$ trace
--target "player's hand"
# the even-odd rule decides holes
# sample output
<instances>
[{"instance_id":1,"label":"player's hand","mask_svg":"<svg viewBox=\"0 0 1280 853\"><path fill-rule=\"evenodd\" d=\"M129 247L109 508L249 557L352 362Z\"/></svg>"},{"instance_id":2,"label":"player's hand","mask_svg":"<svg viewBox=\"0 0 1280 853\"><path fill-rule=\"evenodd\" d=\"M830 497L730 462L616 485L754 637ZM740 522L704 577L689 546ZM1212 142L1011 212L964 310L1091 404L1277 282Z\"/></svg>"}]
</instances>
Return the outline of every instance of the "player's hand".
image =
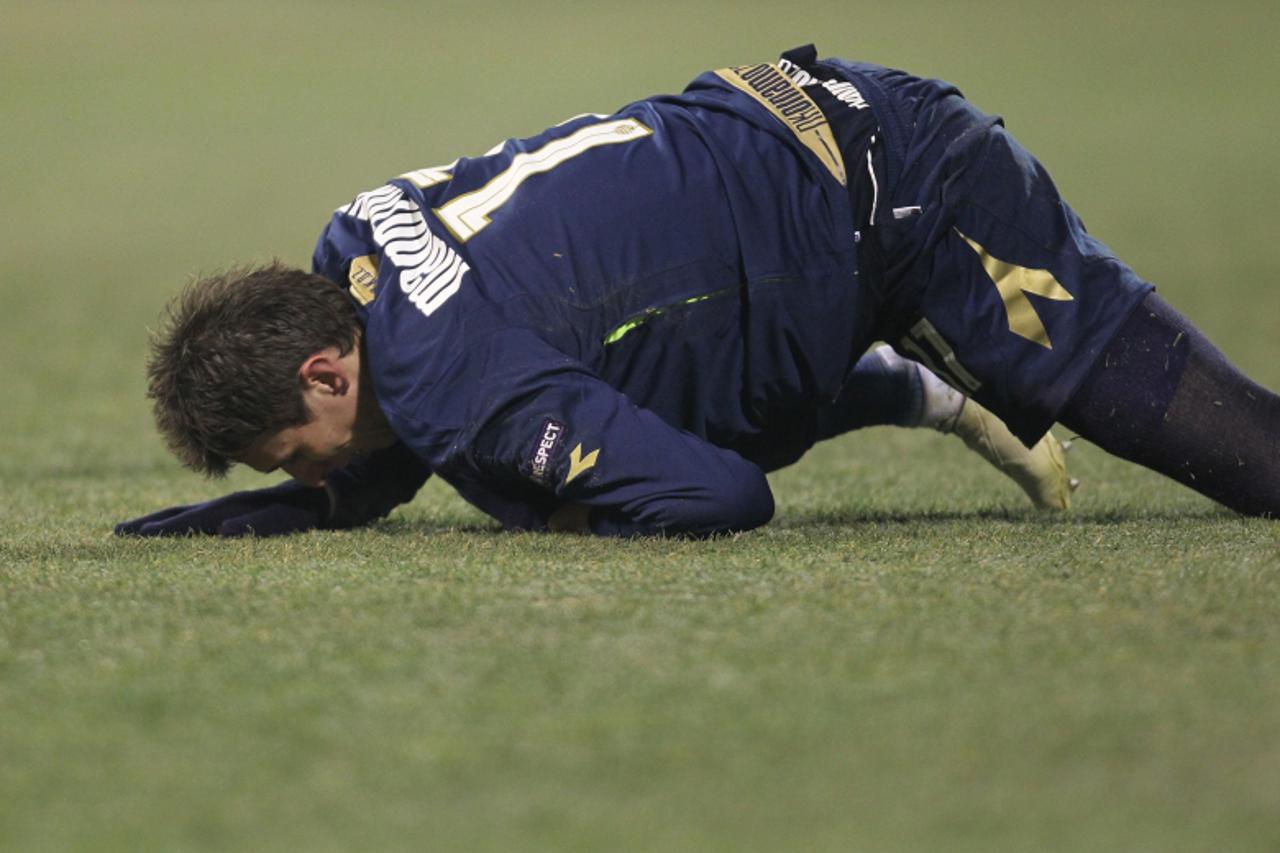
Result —
<instances>
[{"instance_id":1,"label":"player's hand","mask_svg":"<svg viewBox=\"0 0 1280 853\"><path fill-rule=\"evenodd\" d=\"M123 536L176 536L199 534L233 537L250 535L271 536L303 531L325 526L330 513L330 500L325 488L310 488L293 480L274 487L234 493L208 502L171 508L115 525L115 534Z\"/></svg>"}]
</instances>

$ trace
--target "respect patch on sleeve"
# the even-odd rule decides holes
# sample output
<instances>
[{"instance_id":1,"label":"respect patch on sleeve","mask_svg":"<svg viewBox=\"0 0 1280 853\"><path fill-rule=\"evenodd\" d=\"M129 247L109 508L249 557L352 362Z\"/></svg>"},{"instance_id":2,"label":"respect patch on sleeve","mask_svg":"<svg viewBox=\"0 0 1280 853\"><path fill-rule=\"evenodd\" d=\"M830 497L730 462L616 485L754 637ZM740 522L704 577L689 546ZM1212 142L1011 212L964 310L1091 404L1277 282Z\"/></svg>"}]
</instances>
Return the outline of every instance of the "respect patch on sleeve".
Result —
<instances>
[{"instance_id":1,"label":"respect patch on sleeve","mask_svg":"<svg viewBox=\"0 0 1280 853\"><path fill-rule=\"evenodd\" d=\"M564 424L548 417L543 423L538 435L538 440L530 460L530 476L534 481L547 486L552 485L551 470L551 460L561 445L565 432Z\"/></svg>"}]
</instances>

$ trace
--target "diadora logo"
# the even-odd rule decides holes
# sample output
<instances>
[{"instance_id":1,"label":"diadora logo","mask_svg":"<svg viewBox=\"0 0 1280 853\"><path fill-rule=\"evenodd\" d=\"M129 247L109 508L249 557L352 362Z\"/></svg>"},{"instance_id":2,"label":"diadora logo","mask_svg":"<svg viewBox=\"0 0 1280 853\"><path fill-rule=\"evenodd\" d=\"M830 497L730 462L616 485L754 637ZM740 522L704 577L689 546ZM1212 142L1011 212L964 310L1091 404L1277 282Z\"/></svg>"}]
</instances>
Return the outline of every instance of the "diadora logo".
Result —
<instances>
[{"instance_id":1,"label":"diadora logo","mask_svg":"<svg viewBox=\"0 0 1280 853\"><path fill-rule=\"evenodd\" d=\"M564 425L552 419L547 419L543 424L531 463L531 475L534 480L543 484L549 484L550 480L549 473L551 458L562 440L564 432Z\"/></svg>"},{"instance_id":2,"label":"diadora logo","mask_svg":"<svg viewBox=\"0 0 1280 853\"><path fill-rule=\"evenodd\" d=\"M577 444L570 453L570 468L565 480L565 485L595 466L600 452L599 448L583 456L582 451L582 444Z\"/></svg>"},{"instance_id":3,"label":"diadora logo","mask_svg":"<svg viewBox=\"0 0 1280 853\"><path fill-rule=\"evenodd\" d=\"M972 248L1001 297L1005 307L1010 332L1046 349L1052 349L1051 339L1042 319L1027 294L1031 294L1046 300L1062 302L1074 302L1074 297L1049 270L1024 267L991 255L985 247L955 228L955 232Z\"/></svg>"}]
</instances>

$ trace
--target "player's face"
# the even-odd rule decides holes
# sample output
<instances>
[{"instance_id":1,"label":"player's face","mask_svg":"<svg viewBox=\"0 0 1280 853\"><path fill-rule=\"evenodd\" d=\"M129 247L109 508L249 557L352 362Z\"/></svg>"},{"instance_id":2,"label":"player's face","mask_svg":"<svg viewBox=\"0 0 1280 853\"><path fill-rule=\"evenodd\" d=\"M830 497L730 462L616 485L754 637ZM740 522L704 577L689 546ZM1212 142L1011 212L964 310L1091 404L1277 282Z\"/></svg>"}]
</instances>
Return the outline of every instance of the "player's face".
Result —
<instances>
[{"instance_id":1,"label":"player's face","mask_svg":"<svg viewBox=\"0 0 1280 853\"><path fill-rule=\"evenodd\" d=\"M264 474L280 469L307 485L321 486L330 474L348 464L354 455L389 445L395 440L372 399L362 408L360 404L358 351L343 358L333 349L310 359L300 372L303 400L311 418L306 423L267 434L254 443L239 460Z\"/></svg>"},{"instance_id":2,"label":"player's face","mask_svg":"<svg viewBox=\"0 0 1280 853\"><path fill-rule=\"evenodd\" d=\"M242 461L260 472L267 473L280 469L307 485L321 486L329 474L347 464L353 455L363 449L356 440L356 411L353 397L333 397L320 401L321 405L309 405L312 417L307 423L268 434L250 447Z\"/></svg>"}]
</instances>

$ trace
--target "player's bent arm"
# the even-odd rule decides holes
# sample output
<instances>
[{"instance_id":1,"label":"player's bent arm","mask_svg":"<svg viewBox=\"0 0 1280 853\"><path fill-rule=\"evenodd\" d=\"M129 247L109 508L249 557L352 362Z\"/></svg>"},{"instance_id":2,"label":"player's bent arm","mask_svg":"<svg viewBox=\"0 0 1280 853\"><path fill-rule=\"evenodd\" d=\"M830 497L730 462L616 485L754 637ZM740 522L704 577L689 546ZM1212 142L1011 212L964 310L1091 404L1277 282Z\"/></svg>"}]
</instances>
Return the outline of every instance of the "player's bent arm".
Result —
<instances>
[{"instance_id":1,"label":"player's bent arm","mask_svg":"<svg viewBox=\"0 0 1280 853\"><path fill-rule=\"evenodd\" d=\"M692 434L674 427L581 368L562 361L555 369L522 371L515 395L495 394L506 401L493 409L469 442L469 461L483 478L498 482L534 483L553 493L558 505L581 504L589 508L584 519L590 532L604 536L667 535L701 536L754 529L773 517L773 498L763 470L732 451L717 447ZM571 529L581 523L581 516L553 515L546 526Z\"/></svg>"}]
</instances>

